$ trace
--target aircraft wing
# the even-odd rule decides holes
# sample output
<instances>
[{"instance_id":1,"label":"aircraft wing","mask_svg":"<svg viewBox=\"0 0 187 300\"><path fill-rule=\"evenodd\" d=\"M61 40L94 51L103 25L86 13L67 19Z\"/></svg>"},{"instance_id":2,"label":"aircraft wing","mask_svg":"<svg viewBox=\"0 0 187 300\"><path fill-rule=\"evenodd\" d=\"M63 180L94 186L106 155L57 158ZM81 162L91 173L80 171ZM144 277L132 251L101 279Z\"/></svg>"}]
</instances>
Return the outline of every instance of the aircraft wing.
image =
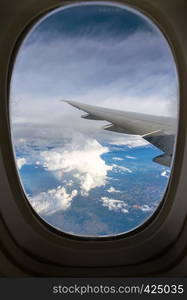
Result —
<instances>
[{"instance_id":1,"label":"aircraft wing","mask_svg":"<svg viewBox=\"0 0 187 300\"><path fill-rule=\"evenodd\" d=\"M62 100L65 102L87 113L81 117L85 119L92 120L104 120L110 123L102 128L105 130L111 131L133 135L139 135L146 140L164 152L163 154L153 159L156 162L166 166L170 166L172 156L175 137L173 125L175 123L173 118L168 117L151 115L118 110L103 107L95 106L67 100Z\"/></svg>"}]
</instances>

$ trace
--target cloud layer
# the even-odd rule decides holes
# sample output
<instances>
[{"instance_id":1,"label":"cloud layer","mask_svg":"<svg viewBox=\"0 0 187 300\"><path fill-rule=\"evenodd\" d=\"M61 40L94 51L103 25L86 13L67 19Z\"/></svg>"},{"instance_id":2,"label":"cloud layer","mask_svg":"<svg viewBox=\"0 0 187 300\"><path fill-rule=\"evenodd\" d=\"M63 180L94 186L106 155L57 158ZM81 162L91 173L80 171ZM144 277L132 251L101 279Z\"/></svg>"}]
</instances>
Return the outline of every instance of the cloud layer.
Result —
<instances>
[{"instance_id":1,"label":"cloud layer","mask_svg":"<svg viewBox=\"0 0 187 300\"><path fill-rule=\"evenodd\" d=\"M20 49L13 72L11 88L11 118L15 127L20 126L22 133L26 131L27 135L31 134L32 128L40 125L42 129L37 134L41 136L46 134L46 130L41 126L46 127L63 128L64 134L70 130L84 132L91 135L94 131L97 135L102 124L98 122L80 119L81 112L58 100L63 99L70 99L86 103L125 110L164 115L175 115L178 107L177 98L177 83L175 63L168 45L162 34L149 23L142 19L143 26L137 27L130 34L127 30L132 22L136 23L136 17L121 27L117 27L115 11L113 17L107 18L106 23L98 23L96 10L89 6L81 18L80 24L76 24L81 28L75 36L66 30L71 27L69 19L65 20L69 25L63 24L61 34L57 34L54 24L58 25L54 18L52 23L46 31L42 31L42 22L39 30L34 30ZM107 14L107 9L102 11L101 6L98 11L102 20ZM112 29L109 33L108 28L114 28L115 34ZM90 20L86 17L89 12Z\"/></svg>"}]
</instances>

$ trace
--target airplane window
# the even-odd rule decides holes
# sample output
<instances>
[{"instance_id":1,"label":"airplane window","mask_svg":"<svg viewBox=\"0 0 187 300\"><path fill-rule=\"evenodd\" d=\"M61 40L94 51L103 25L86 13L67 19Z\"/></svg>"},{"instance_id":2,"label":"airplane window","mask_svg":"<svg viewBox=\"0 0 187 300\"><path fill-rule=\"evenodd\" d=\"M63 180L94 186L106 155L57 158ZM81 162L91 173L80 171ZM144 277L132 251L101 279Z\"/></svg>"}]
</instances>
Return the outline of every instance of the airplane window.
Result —
<instances>
[{"instance_id":1,"label":"airplane window","mask_svg":"<svg viewBox=\"0 0 187 300\"><path fill-rule=\"evenodd\" d=\"M53 11L39 21L28 34L23 41L16 58L11 81L10 98L10 112L12 140L19 177L28 200L39 216L49 224L63 232L78 236L98 237L113 236L129 232L143 224L155 213L164 196L170 176L175 149L174 148L177 129L178 107L178 80L176 66L169 44L163 34L153 22L137 10L124 6L108 3L86 3L67 6Z\"/></svg>"}]
</instances>

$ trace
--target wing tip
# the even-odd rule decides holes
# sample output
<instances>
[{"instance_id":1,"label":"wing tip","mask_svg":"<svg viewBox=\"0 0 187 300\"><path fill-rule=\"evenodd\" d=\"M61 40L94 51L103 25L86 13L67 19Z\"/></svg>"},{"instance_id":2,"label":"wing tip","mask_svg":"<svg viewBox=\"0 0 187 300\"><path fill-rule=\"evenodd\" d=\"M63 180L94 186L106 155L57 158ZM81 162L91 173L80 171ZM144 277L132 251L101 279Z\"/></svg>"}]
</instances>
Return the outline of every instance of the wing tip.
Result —
<instances>
[{"instance_id":1,"label":"wing tip","mask_svg":"<svg viewBox=\"0 0 187 300\"><path fill-rule=\"evenodd\" d=\"M71 104L72 101L70 100L64 99L62 99L58 101L63 102L70 104Z\"/></svg>"},{"instance_id":2,"label":"wing tip","mask_svg":"<svg viewBox=\"0 0 187 300\"><path fill-rule=\"evenodd\" d=\"M69 100L63 99L61 100L60 101L68 104L79 109L78 104L77 102Z\"/></svg>"},{"instance_id":3,"label":"wing tip","mask_svg":"<svg viewBox=\"0 0 187 300\"><path fill-rule=\"evenodd\" d=\"M80 110L81 110L85 111L82 103L81 103L74 101L63 99L61 100L60 101L68 104Z\"/></svg>"}]
</instances>

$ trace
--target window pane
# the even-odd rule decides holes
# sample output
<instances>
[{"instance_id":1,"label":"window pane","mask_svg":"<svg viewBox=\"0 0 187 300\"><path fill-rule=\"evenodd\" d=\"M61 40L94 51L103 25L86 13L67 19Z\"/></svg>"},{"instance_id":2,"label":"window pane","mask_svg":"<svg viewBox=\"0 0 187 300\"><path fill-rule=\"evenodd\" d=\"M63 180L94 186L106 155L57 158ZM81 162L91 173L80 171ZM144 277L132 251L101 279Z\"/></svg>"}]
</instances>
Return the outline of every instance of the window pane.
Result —
<instances>
[{"instance_id":1,"label":"window pane","mask_svg":"<svg viewBox=\"0 0 187 300\"><path fill-rule=\"evenodd\" d=\"M29 202L42 219L59 230L75 235L97 237L117 235L131 231L144 223L155 212L163 198L169 180L172 163L177 126L178 98L178 82L176 68L170 47L164 36L150 20L138 12L125 6L117 6L113 4L93 4L73 5L53 11L37 23L24 40L19 50L12 75L10 101L12 138L17 166L22 184Z\"/></svg>"}]
</instances>

